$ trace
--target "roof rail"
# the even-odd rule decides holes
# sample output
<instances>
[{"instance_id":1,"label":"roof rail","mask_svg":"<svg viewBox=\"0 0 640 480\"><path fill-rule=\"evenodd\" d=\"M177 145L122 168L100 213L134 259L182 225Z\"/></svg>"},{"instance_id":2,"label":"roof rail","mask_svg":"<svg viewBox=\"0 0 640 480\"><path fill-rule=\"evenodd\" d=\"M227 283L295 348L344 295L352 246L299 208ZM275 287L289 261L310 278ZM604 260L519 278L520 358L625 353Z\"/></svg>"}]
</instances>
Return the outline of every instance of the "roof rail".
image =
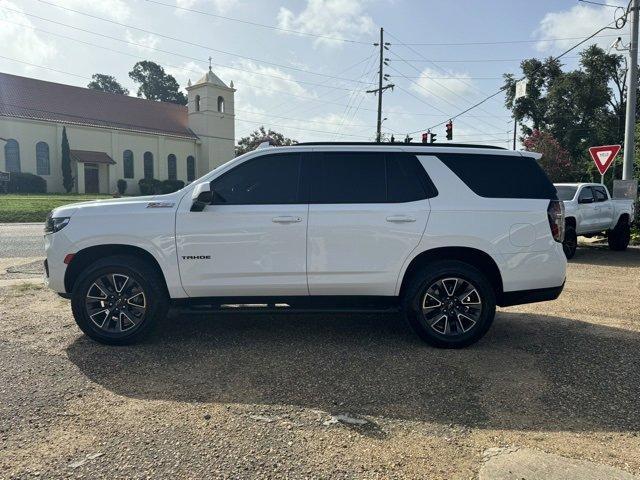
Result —
<instances>
[{"instance_id":1,"label":"roof rail","mask_svg":"<svg viewBox=\"0 0 640 480\"><path fill-rule=\"evenodd\" d=\"M474 148L497 149L505 150L504 147L490 145L468 144L454 143L440 144L432 143L428 144L418 143L412 143L396 142L392 143L388 142L301 142L290 146L395 146L429 148L453 147L458 148Z\"/></svg>"}]
</instances>

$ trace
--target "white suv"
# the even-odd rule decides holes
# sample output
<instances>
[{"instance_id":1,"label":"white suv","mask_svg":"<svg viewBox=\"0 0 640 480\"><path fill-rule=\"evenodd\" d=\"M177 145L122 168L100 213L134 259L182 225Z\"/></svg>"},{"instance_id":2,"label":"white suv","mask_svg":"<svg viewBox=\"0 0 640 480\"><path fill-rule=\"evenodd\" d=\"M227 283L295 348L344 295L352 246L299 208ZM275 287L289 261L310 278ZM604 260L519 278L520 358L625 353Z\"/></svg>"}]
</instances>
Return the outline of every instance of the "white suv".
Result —
<instances>
[{"instance_id":1,"label":"white suv","mask_svg":"<svg viewBox=\"0 0 640 480\"><path fill-rule=\"evenodd\" d=\"M147 333L172 304L208 306L212 311L233 307L234 311L273 310L402 310L421 339L440 347L462 347L479 340L491 325L497 305L502 306L556 299L565 282L566 261L562 247L564 223L562 203L557 201L556 190L536 162L537 154L488 147L397 144L315 144L261 148L228 162L178 192L168 195L95 201L65 206L52 211L45 226L46 267L48 286L70 300L74 316L81 330L97 341L113 344L130 343Z\"/></svg>"}]
</instances>

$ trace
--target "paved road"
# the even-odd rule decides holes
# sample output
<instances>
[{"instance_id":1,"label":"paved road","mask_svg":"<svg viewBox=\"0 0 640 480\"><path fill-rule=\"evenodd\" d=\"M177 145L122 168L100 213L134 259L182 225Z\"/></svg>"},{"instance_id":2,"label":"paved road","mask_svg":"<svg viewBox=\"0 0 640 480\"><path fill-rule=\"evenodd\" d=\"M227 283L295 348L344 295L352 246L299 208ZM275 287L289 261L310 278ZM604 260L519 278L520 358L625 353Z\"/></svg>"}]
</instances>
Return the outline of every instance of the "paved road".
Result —
<instances>
[{"instance_id":1,"label":"paved road","mask_svg":"<svg viewBox=\"0 0 640 480\"><path fill-rule=\"evenodd\" d=\"M43 227L42 223L25 224L21 223L0 223L0 258L44 257L43 240Z\"/></svg>"}]
</instances>

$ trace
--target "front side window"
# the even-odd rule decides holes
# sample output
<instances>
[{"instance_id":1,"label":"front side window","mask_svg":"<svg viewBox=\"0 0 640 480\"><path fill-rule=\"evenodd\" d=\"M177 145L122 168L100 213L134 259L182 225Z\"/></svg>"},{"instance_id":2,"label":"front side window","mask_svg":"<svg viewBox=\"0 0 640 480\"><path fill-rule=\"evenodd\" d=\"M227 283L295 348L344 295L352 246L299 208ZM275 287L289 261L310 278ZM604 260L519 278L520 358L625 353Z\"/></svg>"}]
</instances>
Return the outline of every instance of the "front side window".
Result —
<instances>
[{"instance_id":1,"label":"front side window","mask_svg":"<svg viewBox=\"0 0 640 480\"><path fill-rule=\"evenodd\" d=\"M14 139L8 139L4 146L5 160L5 169L7 172L16 173L21 171L20 158L19 143Z\"/></svg>"},{"instance_id":2,"label":"front side window","mask_svg":"<svg viewBox=\"0 0 640 480\"><path fill-rule=\"evenodd\" d=\"M36 144L36 167L37 175L50 175L50 170L49 147L46 142L41 141Z\"/></svg>"},{"instance_id":3,"label":"front side window","mask_svg":"<svg viewBox=\"0 0 640 480\"><path fill-rule=\"evenodd\" d=\"M214 204L241 205L284 204L302 203L299 196L300 187L301 159L299 153L266 155L250 160L234 168L213 181Z\"/></svg>"},{"instance_id":4,"label":"front side window","mask_svg":"<svg viewBox=\"0 0 640 480\"><path fill-rule=\"evenodd\" d=\"M385 166L385 154L381 152L360 153L342 152L327 152L316 156L312 162L311 169L311 203L342 204L387 203L387 192Z\"/></svg>"},{"instance_id":5,"label":"front side window","mask_svg":"<svg viewBox=\"0 0 640 480\"><path fill-rule=\"evenodd\" d=\"M594 201L594 196L591 187L584 187L581 191L579 195L579 202L589 203Z\"/></svg>"},{"instance_id":6,"label":"front side window","mask_svg":"<svg viewBox=\"0 0 640 480\"><path fill-rule=\"evenodd\" d=\"M167 159L168 175L168 179L171 180L177 180L177 163L176 156L173 154L169 154Z\"/></svg>"},{"instance_id":7,"label":"front side window","mask_svg":"<svg viewBox=\"0 0 640 480\"><path fill-rule=\"evenodd\" d=\"M134 178L134 158L132 150L125 150L123 153L123 162L124 178Z\"/></svg>"},{"instance_id":8,"label":"front side window","mask_svg":"<svg viewBox=\"0 0 640 480\"><path fill-rule=\"evenodd\" d=\"M143 161L144 171L144 179L153 179L154 175L153 154L148 151L144 153Z\"/></svg>"}]
</instances>

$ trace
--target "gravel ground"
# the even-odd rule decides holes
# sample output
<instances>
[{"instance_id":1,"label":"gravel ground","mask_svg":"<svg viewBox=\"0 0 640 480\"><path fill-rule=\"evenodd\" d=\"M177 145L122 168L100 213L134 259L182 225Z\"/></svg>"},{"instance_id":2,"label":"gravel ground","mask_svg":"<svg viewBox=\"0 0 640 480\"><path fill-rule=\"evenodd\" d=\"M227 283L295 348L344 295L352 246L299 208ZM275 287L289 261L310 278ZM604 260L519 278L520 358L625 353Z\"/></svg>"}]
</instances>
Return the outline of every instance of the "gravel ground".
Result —
<instances>
[{"instance_id":1,"label":"gravel ground","mask_svg":"<svg viewBox=\"0 0 640 480\"><path fill-rule=\"evenodd\" d=\"M44 257L44 247L43 243L44 227L44 223L0 223L0 258L31 257Z\"/></svg>"},{"instance_id":2,"label":"gravel ground","mask_svg":"<svg viewBox=\"0 0 640 480\"><path fill-rule=\"evenodd\" d=\"M640 475L640 248L620 253L592 247L580 249L570 265L566 289L559 301L500 310L491 331L479 344L461 351L436 350L420 343L396 316L362 315L245 316L235 315L171 314L147 343L119 348L101 346L81 336L74 323L68 303L41 287L25 285L0 289L0 478L396 478L463 479L476 478L489 448L526 448L615 467Z\"/></svg>"}]
</instances>

